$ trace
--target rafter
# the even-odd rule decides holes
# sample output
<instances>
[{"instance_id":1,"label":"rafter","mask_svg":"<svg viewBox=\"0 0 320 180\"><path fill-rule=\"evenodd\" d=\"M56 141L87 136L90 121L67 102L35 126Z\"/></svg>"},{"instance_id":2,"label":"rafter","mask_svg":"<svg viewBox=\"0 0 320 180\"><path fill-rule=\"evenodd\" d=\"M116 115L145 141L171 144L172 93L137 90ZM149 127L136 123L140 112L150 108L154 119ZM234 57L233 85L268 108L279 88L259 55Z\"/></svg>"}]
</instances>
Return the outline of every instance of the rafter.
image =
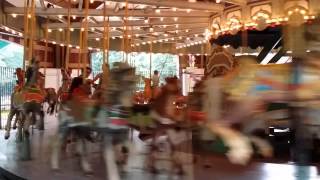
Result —
<instances>
[{"instance_id":1,"label":"rafter","mask_svg":"<svg viewBox=\"0 0 320 180\"><path fill-rule=\"evenodd\" d=\"M183 32L187 30L191 31L199 29L205 29L207 26L206 22L202 24L192 25L182 25L177 28L173 26L168 27L166 28L154 27L152 33L149 28L146 28L144 31L143 29L137 30L129 30L128 33L130 35L151 36L151 37L154 36L156 37L162 34L163 33L173 32L177 31L179 32ZM120 31L117 32L113 31L109 33L111 37L118 36L123 36L123 33ZM104 36L101 34L92 34L87 37L90 39L97 38L101 38ZM157 35L154 34L159 34Z\"/></svg>"},{"instance_id":2,"label":"rafter","mask_svg":"<svg viewBox=\"0 0 320 180\"><path fill-rule=\"evenodd\" d=\"M199 24L208 23L209 19L207 18L192 18L181 19L181 18L177 21L172 20L174 19L164 19L163 21L156 19L149 20L151 21L147 23L146 24L144 20L140 20L128 21L128 26L137 26L141 27L148 26L171 25L173 25L180 24L178 25L185 24L190 24L195 25ZM48 28L53 29L63 28L67 28L68 27L64 24L58 23L50 23L48 26ZM110 27L123 27L123 22L121 21L111 21L110 23ZM101 22L99 23L89 23L89 27L103 27L103 23ZM72 23L70 28L79 29L81 28L81 23L76 22L78 23Z\"/></svg>"},{"instance_id":3,"label":"rafter","mask_svg":"<svg viewBox=\"0 0 320 180\"><path fill-rule=\"evenodd\" d=\"M203 10L214 12L222 12L224 8L225 7L221 4L218 4L210 2L203 2L191 3L187 1L183 0L128 0L128 3L135 4L140 4L157 6L168 7L174 7L184 9ZM119 2L126 2L126 0L112 0L110 1ZM243 0L229 0L232 1L245 1ZM104 0L99 0L102 1Z\"/></svg>"},{"instance_id":4,"label":"rafter","mask_svg":"<svg viewBox=\"0 0 320 180\"><path fill-rule=\"evenodd\" d=\"M141 10L130 10L129 13L131 17L173 17L171 18L177 17L181 17L185 18L190 17L190 18L195 17L208 17L212 14L207 12L202 12L196 11L191 13L187 13L183 11L175 11L177 12L169 11L164 11L160 13L153 12L147 13L145 11ZM35 14L38 15L53 16L60 15L67 16L67 9L61 8L55 8L44 10L41 8L36 8L35 10ZM24 13L24 8L18 7L5 7L5 12L9 14L14 14L23 15ZM108 9L106 13L106 16L118 16L125 17L125 12L122 10L116 13L112 10ZM97 9L89 9L89 16L102 16L103 12L103 10ZM85 15L83 11L79 11L78 9L73 8L72 7L71 12L72 15L81 16L83 17Z\"/></svg>"}]
</instances>

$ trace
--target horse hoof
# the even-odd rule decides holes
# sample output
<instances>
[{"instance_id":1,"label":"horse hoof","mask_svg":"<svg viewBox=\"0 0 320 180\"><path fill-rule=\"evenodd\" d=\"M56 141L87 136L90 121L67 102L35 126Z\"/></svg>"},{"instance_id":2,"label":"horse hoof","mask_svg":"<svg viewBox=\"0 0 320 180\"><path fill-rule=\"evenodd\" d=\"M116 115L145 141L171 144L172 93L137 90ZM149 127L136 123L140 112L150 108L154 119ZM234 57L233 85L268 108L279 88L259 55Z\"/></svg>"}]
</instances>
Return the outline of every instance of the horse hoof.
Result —
<instances>
[{"instance_id":1,"label":"horse hoof","mask_svg":"<svg viewBox=\"0 0 320 180\"><path fill-rule=\"evenodd\" d=\"M5 134L4 139L5 137L5 140L9 139L10 135L10 132L7 131Z\"/></svg>"}]
</instances>

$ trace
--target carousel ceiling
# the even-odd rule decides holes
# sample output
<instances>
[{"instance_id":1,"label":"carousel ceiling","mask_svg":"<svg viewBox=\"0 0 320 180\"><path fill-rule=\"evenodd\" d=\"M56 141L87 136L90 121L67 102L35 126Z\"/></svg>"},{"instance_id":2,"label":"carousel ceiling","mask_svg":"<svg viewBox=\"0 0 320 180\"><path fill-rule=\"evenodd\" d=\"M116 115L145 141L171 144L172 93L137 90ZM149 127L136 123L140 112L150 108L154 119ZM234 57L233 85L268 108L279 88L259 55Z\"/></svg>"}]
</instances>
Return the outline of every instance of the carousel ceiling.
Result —
<instances>
[{"instance_id":1,"label":"carousel ceiling","mask_svg":"<svg viewBox=\"0 0 320 180\"><path fill-rule=\"evenodd\" d=\"M89 32L88 38L99 41L104 35L104 15L109 18L109 31L111 39L122 41L121 39L126 38L130 39L131 48L135 48L148 47L148 44L171 44L179 53L179 50L194 46L201 46L206 43L211 39L216 39L214 42L220 43L231 37L228 35L237 35L233 39L234 43L233 46L238 48L242 43L239 31L244 30L264 31L269 27L284 24L291 20L292 15L298 14L302 17L302 21L308 21L314 19L317 11L317 0L126 0L113 0L109 1L99 0L89 0L89 8L87 14L85 10L85 0L36 0L35 16L43 18L49 18L48 28L48 32L53 33L59 33L67 31L84 30L82 25L87 15ZM18 17L24 15L24 0L5 0L11 5L7 5L3 8L5 13L14 17ZM70 8L71 23L69 27L67 23L68 15L68 8ZM45 21L42 21L41 27L46 27ZM260 34L256 32L256 37ZM255 41L255 38L251 38L251 40Z\"/></svg>"}]
</instances>

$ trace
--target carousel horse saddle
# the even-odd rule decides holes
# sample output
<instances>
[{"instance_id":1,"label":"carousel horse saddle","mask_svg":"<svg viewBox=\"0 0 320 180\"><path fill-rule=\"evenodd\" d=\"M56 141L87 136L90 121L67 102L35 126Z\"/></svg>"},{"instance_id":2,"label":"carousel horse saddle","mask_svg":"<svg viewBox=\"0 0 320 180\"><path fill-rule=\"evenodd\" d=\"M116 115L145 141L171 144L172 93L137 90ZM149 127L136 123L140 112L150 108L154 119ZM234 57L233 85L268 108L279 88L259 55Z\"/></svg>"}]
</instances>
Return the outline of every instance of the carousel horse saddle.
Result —
<instances>
[{"instance_id":1,"label":"carousel horse saddle","mask_svg":"<svg viewBox=\"0 0 320 180\"><path fill-rule=\"evenodd\" d=\"M44 96L40 89L36 87L28 87L23 90L23 98L25 102L29 102L34 101L38 103L42 103L43 102L45 97Z\"/></svg>"},{"instance_id":2,"label":"carousel horse saddle","mask_svg":"<svg viewBox=\"0 0 320 180\"><path fill-rule=\"evenodd\" d=\"M133 106L131 110L130 125L135 127L136 128L140 129L141 128L150 128L154 127L155 123L151 116L150 115L150 109L149 105L143 105L137 104Z\"/></svg>"}]
</instances>

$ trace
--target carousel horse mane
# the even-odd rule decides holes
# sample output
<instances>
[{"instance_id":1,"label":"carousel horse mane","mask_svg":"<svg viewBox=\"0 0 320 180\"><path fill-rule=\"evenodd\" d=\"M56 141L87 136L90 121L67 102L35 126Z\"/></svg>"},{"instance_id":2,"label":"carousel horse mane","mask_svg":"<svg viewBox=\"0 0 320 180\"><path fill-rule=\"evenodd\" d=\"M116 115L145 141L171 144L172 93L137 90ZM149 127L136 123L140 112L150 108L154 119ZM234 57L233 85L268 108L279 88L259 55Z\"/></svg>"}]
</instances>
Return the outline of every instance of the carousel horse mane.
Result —
<instances>
[{"instance_id":1,"label":"carousel horse mane","mask_svg":"<svg viewBox=\"0 0 320 180\"><path fill-rule=\"evenodd\" d=\"M208 59L206 66L206 76L209 77L215 77L223 75L232 70L236 64L236 63L232 55L223 48L224 47L219 46L212 50L211 54Z\"/></svg>"},{"instance_id":2,"label":"carousel horse mane","mask_svg":"<svg viewBox=\"0 0 320 180\"><path fill-rule=\"evenodd\" d=\"M149 78L144 78L144 84L145 82L144 91L144 95L145 99L150 100L152 97L152 92L151 83L151 79Z\"/></svg>"},{"instance_id":3,"label":"carousel horse mane","mask_svg":"<svg viewBox=\"0 0 320 180\"><path fill-rule=\"evenodd\" d=\"M27 68L26 75L26 85L29 86L35 85L37 82L39 67L39 61L37 61L34 59L31 60L31 65Z\"/></svg>"},{"instance_id":4,"label":"carousel horse mane","mask_svg":"<svg viewBox=\"0 0 320 180\"><path fill-rule=\"evenodd\" d=\"M132 100L132 94L135 88L136 77L135 72L135 68L134 68L130 66L126 63L121 62L117 62L116 64L115 62L113 67L108 73L103 75L103 80L106 84L107 85L103 85L104 95L104 99L108 100L107 101L107 104L116 104L126 106L131 106Z\"/></svg>"}]
</instances>

